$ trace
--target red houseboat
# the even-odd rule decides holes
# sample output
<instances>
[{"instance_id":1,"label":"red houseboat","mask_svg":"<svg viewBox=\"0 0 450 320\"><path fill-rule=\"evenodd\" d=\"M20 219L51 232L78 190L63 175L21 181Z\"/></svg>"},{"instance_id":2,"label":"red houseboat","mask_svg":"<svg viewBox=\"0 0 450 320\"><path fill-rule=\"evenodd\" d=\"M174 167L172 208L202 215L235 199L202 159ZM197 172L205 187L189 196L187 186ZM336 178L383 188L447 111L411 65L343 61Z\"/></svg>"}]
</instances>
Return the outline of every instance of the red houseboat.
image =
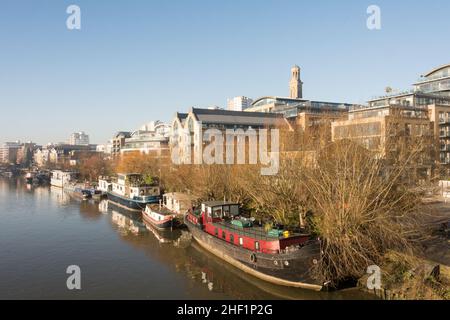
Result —
<instances>
[{"instance_id":1,"label":"red houseboat","mask_svg":"<svg viewBox=\"0 0 450 320\"><path fill-rule=\"evenodd\" d=\"M185 217L185 223L198 243L208 251L238 268L263 280L279 285L310 289L318 291L323 288L323 283L315 278L313 270L318 263L321 255L320 240L312 239L309 234L292 233L281 230L274 230L266 231L263 227L255 225L253 221L240 215L239 204L230 202L219 201L203 202L200 208L189 211Z\"/></svg>"}]
</instances>

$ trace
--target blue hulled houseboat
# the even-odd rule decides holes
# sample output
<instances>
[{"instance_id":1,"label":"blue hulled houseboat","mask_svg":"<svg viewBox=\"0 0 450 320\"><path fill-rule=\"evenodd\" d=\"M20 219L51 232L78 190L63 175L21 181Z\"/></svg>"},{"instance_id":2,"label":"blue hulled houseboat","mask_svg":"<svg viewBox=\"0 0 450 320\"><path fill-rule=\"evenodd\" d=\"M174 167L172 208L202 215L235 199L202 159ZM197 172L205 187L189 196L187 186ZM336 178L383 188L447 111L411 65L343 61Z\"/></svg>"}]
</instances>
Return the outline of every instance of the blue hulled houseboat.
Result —
<instances>
[{"instance_id":1,"label":"blue hulled houseboat","mask_svg":"<svg viewBox=\"0 0 450 320\"><path fill-rule=\"evenodd\" d=\"M145 209L147 204L158 203L160 199L160 191L159 182L155 179L151 182L145 181L143 175L139 174L118 174L116 178L112 180L110 189L107 193L108 200L115 205L131 211L140 212Z\"/></svg>"}]
</instances>

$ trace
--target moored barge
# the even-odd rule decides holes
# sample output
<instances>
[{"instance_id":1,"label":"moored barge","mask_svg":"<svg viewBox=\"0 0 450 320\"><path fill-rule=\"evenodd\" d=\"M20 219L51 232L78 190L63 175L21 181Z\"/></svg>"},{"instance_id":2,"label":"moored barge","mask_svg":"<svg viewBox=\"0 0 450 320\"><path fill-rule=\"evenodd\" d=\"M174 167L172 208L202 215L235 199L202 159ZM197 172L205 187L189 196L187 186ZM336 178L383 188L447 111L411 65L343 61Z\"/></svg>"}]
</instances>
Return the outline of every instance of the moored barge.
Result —
<instances>
[{"instance_id":1,"label":"moored barge","mask_svg":"<svg viewBox=\"0 0 450 320\"><path fill-rule=\"evenodd\" d=\"M160 190L157 180L150 182L152 183L147 183L141 174L118 174L116 179L111 182L111 189L107 193L108 200L118 206L130 211L140 212L145 209L147 204L158 203L160 199Z\"/></svg>"},{"instance_id":2,"label":"moored barge","mask_svg":"<svg viewBox=\"0 0 450 320\"><path fill-rule=\"evenodd\" d=\"M319 239L311 239L310 235L306 234L291 233L286 231L272 230L268 232L259 226L255 226L252 220L242 217L239 211L239 204L230 202L219 201L203 202L201 208L189 212L185 217L185 223L191 232L195 240L205 249L234 266L251 275L271 283L285 286L309 289L319 291L325 285L315 277L314 271L319 261L321 254L321 248Z\"/></svg>"},{"instance_id":3,"label":"moored barge","mask_svg":"<svg viewBox=\"0 0 450 320\"><path fill-rule=\"evenodd\" d=\"M175 214L167 208L161 205L155 204L147 204L145 210L142 211L144 221L149 223L156 228L161 229L165 229L172 228L176 226L176 214Z\"/></svg>"},{"instance_id":4,"label":"moored barge","mask_svg":"<svg viewBox=\"0 0 450 320\"><path fill-rule=\"evenodd\" d=\"M176 192L171 193L164 193L162 201L159 205L153 204L148 204L142 213L144 220L159 229L171 229L179 225L185 213L192 208L192 202L196 198L187 194ZM178 219L178 217L182 218Z\"/></svg>"}]
</instances>

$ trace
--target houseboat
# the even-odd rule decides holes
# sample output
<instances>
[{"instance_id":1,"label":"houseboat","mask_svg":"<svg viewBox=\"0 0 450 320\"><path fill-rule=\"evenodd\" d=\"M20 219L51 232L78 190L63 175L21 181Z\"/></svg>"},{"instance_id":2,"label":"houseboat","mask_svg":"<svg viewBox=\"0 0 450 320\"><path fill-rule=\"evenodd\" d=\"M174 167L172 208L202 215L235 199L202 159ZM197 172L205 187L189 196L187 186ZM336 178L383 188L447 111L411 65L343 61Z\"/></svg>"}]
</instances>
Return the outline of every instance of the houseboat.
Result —
<instances>
[{"instance_id":1,"label":"houseboat","mask_svg":"<svg viewBox=\"0 0 450 320\"><path fill-rule=\"evenodd\" d=\"M176 219L177 215L164 206L156 204L147 204L145 208L142 213L143 215L143 220L149 223L156 228L161 229L165 229L172 228L176 226Z\"/></svg>"},{"instance_id":2,"label":"houseboat","mask_svg":"<svg viewBox=\"0 0 450 320\"><path fill-rule=\"evenodd\" d=\"M51 172L51 178L50 182L51 186L62 188L63 188L70 183L74 181L77 176L76 172L69 171L55 170Z\"/></svg>"},{"instance_id":3,"label":"houseboat","mask_svg":"<svg viewBox=\"0 0 450 320\"><path fill-rule=\"evenodd\" d=\"M105 194L109 191L112 191L112 177L100 176L98 180L98 184L97 189L98 190L104 194Z\"/></svg>"},{"instance_id":4,"label":"houseboat","mask_svg":"<svg viewBox=\"0 0 450 320\"><path fill-rule=\"evenodd\" d=\"M143 219L155 227L159 229L164 229L173 228L179 225L179 221L176 217L180 217L182 218L187 211L192 208L192 202L195 198L187 194L180 193L176 192L177 193L167 193L163 195L163 198L159 205L155 204L148 204L143 212Z\"/></svg>"},{"instance_id":5,"label":"houseboat","mask_svg":"<svg viewBox=\"0 0 450 320\"><path fill-rule=\"evenodd\" d=\"M324 283L316 279L314 271L319 263L321 255L321 247L319 239L312 239L310 235L275 229L267 230L261 226L256 225L253 220L243 217L240 213L239 204L230 202L219 201L203 202L201 207L188 212L185 217L185 223L191 232L193 237L203 248L243 271L265 281L278 285L309 289L318 291L323 288Z\"/></svg>"},{"instance_id":6,"label":"houseboat","mask_svg":"<svg viewBox=\"0 0 450 320\"><path fill-rule=\"evenodd\" d=\"M141 174L118 174L117 179L113 179L111 186L111 190L107 192L108 200L114 204L130 211L140 212L145 209L147 204L158 203L160 199L160 194L159 181L155 180L151 183L146 182L144 178Z\"/></svg>"}]
</instances>

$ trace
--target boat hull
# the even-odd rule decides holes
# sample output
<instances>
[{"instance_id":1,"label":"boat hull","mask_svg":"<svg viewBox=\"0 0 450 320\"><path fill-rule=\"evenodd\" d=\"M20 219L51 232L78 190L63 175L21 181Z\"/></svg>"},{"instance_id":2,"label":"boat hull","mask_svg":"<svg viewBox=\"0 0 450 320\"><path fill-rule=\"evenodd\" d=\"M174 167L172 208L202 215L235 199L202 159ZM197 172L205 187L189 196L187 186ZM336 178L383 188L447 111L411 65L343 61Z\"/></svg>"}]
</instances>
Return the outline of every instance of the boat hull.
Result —
<instances>
[{"instance_id":1,"label":"boat hull","mask_svg":"<svg viewBox=\"0 0 450 320\"><path fill-rule=\"evenodd\" d=\"M293 253L285 254L267 254L258 252L254 252L228 243L205 232L198 226L185 219L185 223L191 232L193 237L203 248L232 265L251 275L263 280L277 285L300 288L318 291L322 290L323 284L312 276L313 270L320 256L320 244L314 242L305 246Z\"/></svg>"},{"instance_id":2,"label":"boat hull","mask_svg":"<svg viewBox=\"0 0 450 320\"><path fill-rule=\"evenodd\" d=\"M144 221L149 223L150 224L154 227L161 230L168 229L175 227L176 222L174 218L171 216L170 216L163 220L158 221L152 218L145 213L145 211L143 211L143 219Z\"/></svg>"},{"instance_id":3,"label":"boat hull","mask_svg":"<svg viewBox=\"0 0 450 320\"><path fill-rule=\"evenodd\" d=\"M111 192L107 192L107 198L116 205L127 210L135 212L140 212L145 209L145 208L147 204L156 203L159 201L159 197L155 196L156 197L151 198L149 202L144 202L138 201L120 196Z\"/></svg>"}]
</instances>

